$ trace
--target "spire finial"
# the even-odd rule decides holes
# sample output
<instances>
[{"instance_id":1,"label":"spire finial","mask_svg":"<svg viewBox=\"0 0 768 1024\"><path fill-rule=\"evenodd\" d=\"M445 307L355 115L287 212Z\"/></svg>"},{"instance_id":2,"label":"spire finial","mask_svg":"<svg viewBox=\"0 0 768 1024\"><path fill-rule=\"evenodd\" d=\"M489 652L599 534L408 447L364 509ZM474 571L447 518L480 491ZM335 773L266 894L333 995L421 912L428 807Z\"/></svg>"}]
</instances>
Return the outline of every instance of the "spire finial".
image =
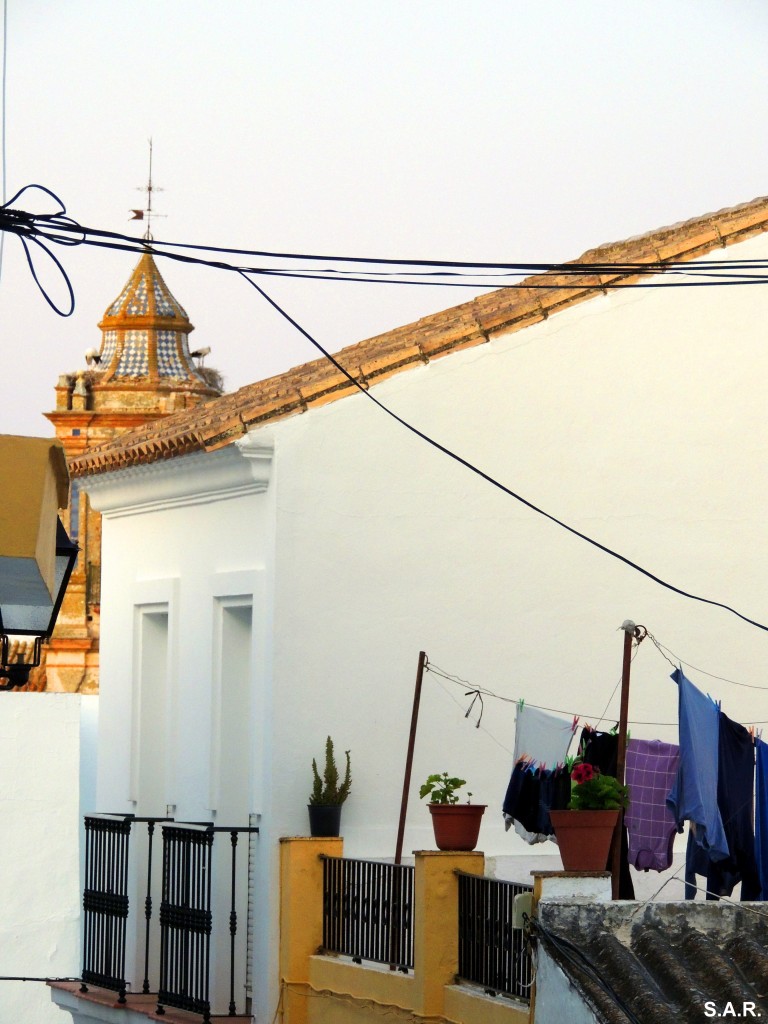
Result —
<instances>
[{"instance_id":1,"label":"spire finial","mask_svg":"<svg viewBox=\"0 0 768 1024\"><path fill-rule=\"evenodd\" d=\"M147 204L145 209L133 209L131 220L146 220L146 229L143 236L144 241L151 241L153 238L151 231L151 221L153 213L152 204L152 197L154 192L163 191L160 187L153 185L152 178L152 163L153 145L152 138L148 139L149 151L149 172L147 185L138 187L138 190L147 193ZM161 215L155 214L155 216L163 216Z\"/></svg>"}]
</instances>

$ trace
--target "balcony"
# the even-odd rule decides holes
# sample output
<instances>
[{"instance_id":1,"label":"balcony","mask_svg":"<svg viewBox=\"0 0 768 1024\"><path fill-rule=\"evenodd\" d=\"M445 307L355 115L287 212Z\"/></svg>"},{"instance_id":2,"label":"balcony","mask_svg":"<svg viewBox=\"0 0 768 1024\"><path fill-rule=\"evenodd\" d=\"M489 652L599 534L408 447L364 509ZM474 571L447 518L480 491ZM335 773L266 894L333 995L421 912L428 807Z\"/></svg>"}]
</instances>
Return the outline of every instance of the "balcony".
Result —
<instances>
[{"instance_id":1,"label":"balcony","mask_svg":"<svg viewBox=\"0 0 768 1024\"><path fill-rule=\"evenodd\" d=\"M168 1009L190 1013L207 1024L215 1014L251 1019L251 973L247 946L254 910L249 882L253 840L259 829L246 826L228 828L206 823L184 823L162 818L101 814L85 817L85 878L83 900L82 984L53 986L64 992L76 992L81 999L169 1019Z\"/></svg>"}]
</instances>

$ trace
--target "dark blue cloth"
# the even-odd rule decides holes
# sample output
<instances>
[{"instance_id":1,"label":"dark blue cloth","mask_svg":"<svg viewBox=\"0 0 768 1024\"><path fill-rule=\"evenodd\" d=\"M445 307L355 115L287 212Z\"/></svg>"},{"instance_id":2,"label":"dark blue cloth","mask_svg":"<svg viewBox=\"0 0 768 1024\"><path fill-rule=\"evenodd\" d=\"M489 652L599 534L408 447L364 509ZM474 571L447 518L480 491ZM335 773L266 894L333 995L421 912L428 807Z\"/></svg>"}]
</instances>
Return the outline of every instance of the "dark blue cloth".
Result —
<instances>
[{"instance_id":1,"label":"dark blue cloth","mask_svg":"<svg viewBox=\"0 0 768 1024\"><path fill-rule=\"evenodd\" d=\"M514 768L508 786L503 805L504 814L520 823L528 833L546 836L554 834L549 815L550 810L566 809L570 799L570 774L564 767L553 770L541 769L524 762L519 762Z\"/></svg>"},{"instance_id":2,"label":"dark blue cloth","mask_svg":"<svg viewBox=\"0 0 768 1024\"><path fill-rule=\"evenodd\" d=\"M756 797L755 820L755 852L758 871L761 883L761 896L762 900L768 900L768 744L759 738L756 742Z\"/></svg>"},{"instance_id":3,"label":"dark blue cloth","mask_svg":"<svg viewBox=\"0 0 768 1024\"><path fill-rule=\"evenodd\" d=\"M679 736L680 758L677 776L667 801L681 832L683 822L688 819L695 824L695 842L715 861L729 857L729 848L718 804L718 763L720 739L719 710L712 700L696 688L678 667L670 676L679 686Z\"/></svg>"},{"instance_id":4,"label":"dark blue cloth","mask_svg":"<svg viewBox=\"0 0 768 1024\"><path fill-rule=\"evenodd\" d=\"M729 848L729 856L716 860L692 841L693 833L689 833L686 861L686 898L690 898L689 887L696 873L706 877L707 899L730 896L736 884L741 882L741 898L743 902L761 899L761 886L755 854L755 841L752 823L755 756L753 740L746 728L719 712L718 805Z\"/></svg>"}]
</instances>

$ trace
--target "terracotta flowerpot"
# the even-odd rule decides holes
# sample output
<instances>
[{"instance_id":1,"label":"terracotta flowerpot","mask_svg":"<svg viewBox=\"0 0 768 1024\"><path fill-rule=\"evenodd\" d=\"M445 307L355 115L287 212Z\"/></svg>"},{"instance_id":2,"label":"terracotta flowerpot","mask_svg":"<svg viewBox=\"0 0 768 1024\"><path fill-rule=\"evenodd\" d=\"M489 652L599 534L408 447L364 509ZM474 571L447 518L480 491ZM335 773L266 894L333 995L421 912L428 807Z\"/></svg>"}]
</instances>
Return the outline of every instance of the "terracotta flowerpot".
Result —
<instances>
[{"instance_id":1,"label":"terracotta flowerpot","mask_svg":"<svg viewBox=\"0 0 768 1024\"><path fill-rule=\"evenodd\" d=\"M549 815L557 838L564 869L568 871L606 871L612 838L620 812L616 810L552 810Z\"/></svg>"},{"instance_id":2,"label":"terracotta flowerpot","mask_svg":"<svg viewBox=\"0 0 768 1024\"><path fill-rule=\"evenodd\" d=\"M439 850L464 851L474 850L477 844L482 817L487 805L459 804L443 804L429 803L429 808L432 818L436 844Z\"/></svg>"}]
</instances>

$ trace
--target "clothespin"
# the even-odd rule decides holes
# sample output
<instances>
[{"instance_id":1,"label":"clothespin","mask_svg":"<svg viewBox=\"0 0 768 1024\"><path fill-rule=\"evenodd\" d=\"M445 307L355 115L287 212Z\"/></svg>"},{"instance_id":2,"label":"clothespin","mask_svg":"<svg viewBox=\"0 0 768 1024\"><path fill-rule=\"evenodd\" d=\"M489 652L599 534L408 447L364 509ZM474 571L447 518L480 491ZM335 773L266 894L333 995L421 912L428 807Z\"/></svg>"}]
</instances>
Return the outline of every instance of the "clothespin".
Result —
<instances>
[{"instance_id":1,"label":"clothespin","mask_svg":"<svg viewBox=\"0 0 768 1024\"><path fill-rule=\"evenodd\" d=\"M579 721L579 716L574 714L571 729L572 734L575 734Z\"/></svg>"},{"instance_id":2,"label":"clothespin","mask_svg":"<svg viewBox=\"0 0 768 1024\"><path fill-rule=\"evenodd\" d=\"M518 701L517 706L518 711L522 711L525 703L525 699L521 697Z\"/></svg>"}]
</instances>

